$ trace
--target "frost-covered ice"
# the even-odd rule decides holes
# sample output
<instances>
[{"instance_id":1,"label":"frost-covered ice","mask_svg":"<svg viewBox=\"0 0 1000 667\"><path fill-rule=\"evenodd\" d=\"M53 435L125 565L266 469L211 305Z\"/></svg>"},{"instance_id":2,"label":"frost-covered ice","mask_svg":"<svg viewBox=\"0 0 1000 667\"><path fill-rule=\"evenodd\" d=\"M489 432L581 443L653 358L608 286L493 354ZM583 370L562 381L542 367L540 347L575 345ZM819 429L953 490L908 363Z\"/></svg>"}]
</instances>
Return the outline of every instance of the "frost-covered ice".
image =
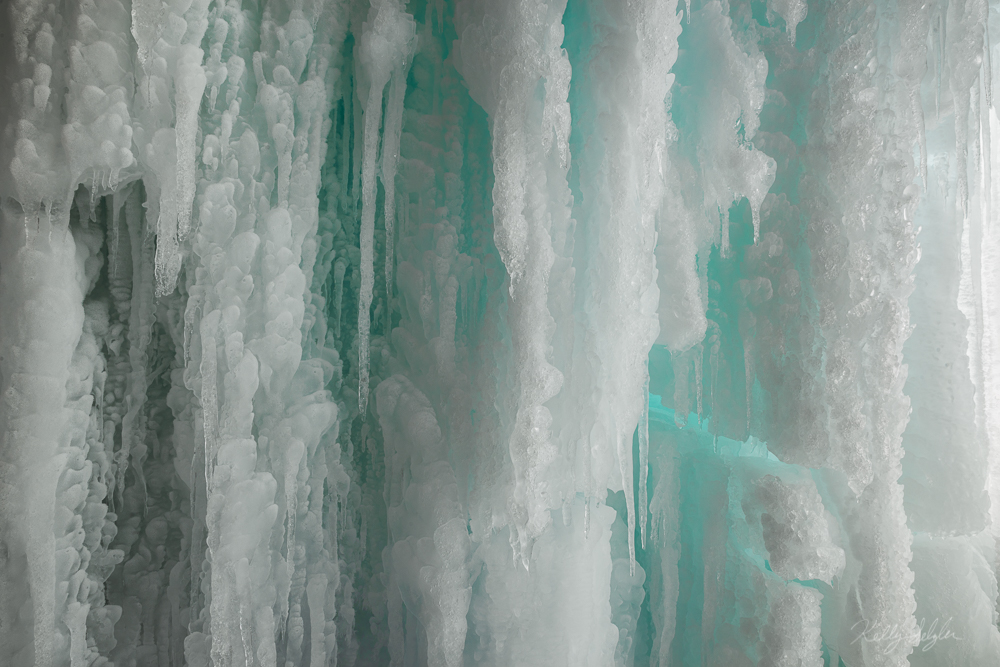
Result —
<instances>
[{"instance_id":1,"label":"frost-covered ice","mask_svg":"<svg viewBox=\"0 0 1000 667\"><path fill-rule=\"evenodd\" d=\"M1000 5L986 0L145 0L13 0L1 4L0 201L0 667L412 666L873 666L1000 665L998 588L1000 515L1000 199L996 51Z\"/></svg>"}]
</instances>

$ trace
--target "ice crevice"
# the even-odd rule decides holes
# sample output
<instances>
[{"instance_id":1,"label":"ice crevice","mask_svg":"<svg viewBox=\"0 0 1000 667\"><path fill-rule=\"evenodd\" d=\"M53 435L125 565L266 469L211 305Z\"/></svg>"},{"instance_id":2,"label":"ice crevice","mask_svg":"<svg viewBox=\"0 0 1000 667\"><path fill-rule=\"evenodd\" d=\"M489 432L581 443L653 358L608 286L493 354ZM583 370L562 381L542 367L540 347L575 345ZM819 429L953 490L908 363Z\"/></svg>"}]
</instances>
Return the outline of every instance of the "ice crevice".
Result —
<instances>
[{"instance_id":1,"label":"ice crevice","mask_svg":"<svg viewBox=\"0 0 1000 667\"><path fill-rule=\"evenodd\" d=\"M20 0L0 6L4 95L0 122L0 666L155 667L794 665L804 667L999 664L1000 408L998 401L998 117L993 90L998 5L988 0L767 0Z\"/></svg>"}]
</instances>

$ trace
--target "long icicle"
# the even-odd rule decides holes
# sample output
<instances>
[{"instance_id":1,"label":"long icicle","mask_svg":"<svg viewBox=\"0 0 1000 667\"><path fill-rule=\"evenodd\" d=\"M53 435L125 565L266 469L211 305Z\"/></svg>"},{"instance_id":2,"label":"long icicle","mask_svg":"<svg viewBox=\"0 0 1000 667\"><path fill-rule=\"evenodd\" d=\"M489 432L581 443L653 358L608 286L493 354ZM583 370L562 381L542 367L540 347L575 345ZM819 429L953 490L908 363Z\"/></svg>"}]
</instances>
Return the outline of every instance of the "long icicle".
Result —
<instances>
[{"instance_id":1,"label":"long icicle","mask_svg":"<svg viewBox=\"0 0 1000 667\"><path fill-rule=\"evenodd\" d=\"M643 405L638 428L639 462L639 502L638 513L640 521L641 540L642 548L646 549L648 514L648 493L647 489L649 461L649 388L650 382L648 364L647 360L643 389Z\"/></svg>"},{"instance_id":2,"label":"long icicle","mask_svg":"<svg viewBox=\"0 0 1000 667\"><path fill-rule=\"evenodd\" d=\"M376 189L375 172L378 131L381 119L382 87L373 82L364 113L364 141L362 171L362 209L360 235L360 253L361 279L358 316L359 376L359 412L363 417L367 410L370 354L370 309L373 297L374 279L374 222L376 202Z\"/></svg>"},{"instance_id":3,"label":"long icicle","mask_svg":"<svg viewBox=\"0 0 1000 667\"><path fill-rule=\"evenodd\" d=\"M381 174L384 192L385 261L386 323L384 334L387 338L391 332L391 300L393 291L392 282L394 256L393 241L396 197L395 192L395 179L398 160L403 108L406 86L406 78L409 67L409 57L394 70L391 80L385 116L383 137Z\"/></svg>"},{"instance_id":4,"label":"long icicle","mask_svg":"<svg viewBox=\"0 0 1000 667\"><path fill-rule=\"evenodd\" d=\"M370 82L369 94L364 109L363 152L361 173L362 183L362 207L360 236L361 274L358 320L359 362L359 412L363 417L367 410L369 383L371 309L374 287L374 221L376 210L376 159L379 139L378 133L382 118L382 100L384 88L399 63L408 63L415 34L415 24L411 16L405 13L396 0L384 0L372 6L361 42L359 61ZM402 99L398 105L398 116L402 111ZM405 93L405 79L402 89L397 95ZM398 153L398 142L393 152Z\"/></svg>"}]
</instances>

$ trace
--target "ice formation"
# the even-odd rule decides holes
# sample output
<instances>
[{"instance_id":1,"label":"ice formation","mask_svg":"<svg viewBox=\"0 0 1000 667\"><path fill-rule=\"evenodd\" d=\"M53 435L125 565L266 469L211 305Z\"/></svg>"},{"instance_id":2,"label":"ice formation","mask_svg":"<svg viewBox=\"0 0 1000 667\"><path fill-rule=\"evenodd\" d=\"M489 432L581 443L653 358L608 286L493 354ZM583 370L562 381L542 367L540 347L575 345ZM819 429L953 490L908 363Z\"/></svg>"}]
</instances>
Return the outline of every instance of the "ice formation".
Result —
<instances>
[{"instance_id":1,"label":"ice formation","mask_svg":"<svg viewBox=\"0 0 1000 667\"><path fill-rule=\"evenodd\" d=\"M1000 2L977 0L9 0L0 7L0 333L0 667L594 666L861 667L1000 665L1000 196L996 48Z\"/></svg>"}]
</instances>

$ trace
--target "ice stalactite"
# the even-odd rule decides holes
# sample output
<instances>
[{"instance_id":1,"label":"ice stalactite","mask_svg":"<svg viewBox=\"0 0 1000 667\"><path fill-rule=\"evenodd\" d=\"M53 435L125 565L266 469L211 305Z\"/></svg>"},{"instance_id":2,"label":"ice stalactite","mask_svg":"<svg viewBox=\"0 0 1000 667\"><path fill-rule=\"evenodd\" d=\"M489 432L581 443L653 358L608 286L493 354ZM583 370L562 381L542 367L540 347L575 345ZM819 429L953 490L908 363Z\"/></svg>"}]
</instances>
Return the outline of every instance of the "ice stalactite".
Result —
<instances>
[{"instance_id":1,"label":"ice stalactite","mask_svg":"<svg viewBox=\"0 0 1000 667\"><path fill-rule=\"evenodd\" d=\"M11 316L3 318L3 378L4 526L5 542L4 647L15 664L55 665L75 649L77 665L85 658L79 635L87 610L67 597L71 577L78 587L85 576L79 551L85 536L80 515L88 495L87 484L91 467L85 459L85 437L76 424L77 401L87 401L70 366L84 329L83 290L87 287L83 263L88 251L77 252L77 244L69 227L70 212L68 206L52 214L49 210L19 211L8 205L3 211L2 299Z\"/></svg>"},{"instance_id":2,"label":"ice stalactite","mask_svg":"<svg viewBox=\"0 0 1000 667\"><path fill-rule=\"evenodd\" d=\"M146 187L151 199L151 210L155 211L157 235L156 258L156 294L161 297L173 291L181 268L182 255L180 245L189 238L195 191L195 157L199 120L198 109L207 81L202 65L204 54L200 46L209 23L207 0L164 4L143 0L139 0L132 8L132 30L141 66L135 74L135 88L139 98L135 142L143 148L137 157L144 167Z\"/></svg>"},{"instance_id":3,"label":"ice stalactite","mask_svg":"<svg viewBox=\"0 0 1000 667\"><path fill-rule=\"evenodd\" d=\"M768 3L768 12L773 12L779 16L785 23L785 30L791 43L794 45L796 40L796 29L806 16L808 11L807 3L802 0L772 0Z\"/></svg>"},{"instance_id":4,"label":"ice stalactite","mask_svg":"<svg viewBox=\"0 0 1000 667\"><path fill-rule=\"evenodd\" d=\"M361 279L358 324L359 338L359 410L363 415L366 411L369 390L370 314L374 285L374 222L376 211L376 163L380 140L379 127L385 128L380 138L384 148L381 172L386 188L385 216L388 222L393 206L388 201L394 197L394 188L388 184L395 181L395 164L402 114L401 85L407 74L415 37L413 20L395 0L386 0L372 6L361 38L358 57L359 76L368 86L367 98L363 100L364 122L362 170L361 251ZM383 93L391 78L390 97L383 125L382 120Z\"/></svg>"},{"instance_id":5,"label":"ice stalactite","mask_svg":"<svg viewBox=\"0 0 1000 667\"><path fill-rule=\"evenodd\" d=\"M0 104L0 657L13 667L419 665L983 665L1000 662L998 603L997 238L994 168L1000 124L993 103L997 7L983 0L920 2L510 0L18 0L0 6L0 77L10 93Z\"/></svg>"},{"instance_id":6,"label":"ice stalactite","mask_svg":"<svg viewBox=\"0 0 1000 667\"><path fill-rule=\"evenodd\" d=\"M728 208L745 197L749 200L753 219L754 243L759 239L760 207L774 180L776 161L755 145L754 141L760 123L759 115L765 100L765 81L768 71L768 63L756 43L740 31L721 3L709 1L692 15L690 40L694 52L713 63L709 68L718 72L718 76L700 80L683 77L678 81L688 87L681 105L675 99L674 108L680 107L681 117L700 126L696 135L680 135L681 149L701 173L699 187L705 197L700 204L708 215L721 220L721 229L717 231L721 255L729 254L730 238ZM752 24L747 30L756 30Z\"/></svg>"},{"instance_id":7,"label":"ice stalactite","mask_svg":"<svg viewBox=\"0 0 1000 667\"><path fill-rule=\"evenodd\" d=\"M391 323L394 264L395 260L394 242L397 208L395 183L399 158L404 98L406 90L406 80L410 63L409 53L403 60L402 64L396 66L391 79L386 105L380 166L379 172L384 191L384 223L385 285L387 300L385 306L386 330L391 330Z\"/></svg>"},{"instance_id":8,"label":"ice stalactite","mask_svg":"<svg viewBox=\"0 0 1000 667\"><path fill-rule=\"evenodd\" d=\"M648 516L649 512L648 493L649 449L649 410L648 399L643 404L637 428L637 432L639 456L639 470L638 495L639 499L637 511L641 538L641 548L646 549ZM648 397L649 391L649 372L647 367L644 374L643 395Z\"/></svg>"},{"instance_id":9,"label":"ice stalactite","mask_svg":"<svg viewBox=\"0 0 1000 667\"><path fill-rule=\"evenodd\" d=\"M657 3L641 4L625 8L597 2L588 5L591 20L603 27L604 41L595 43L592 58L580 76L585 82L588 114L581 119L585 134L602 138L586 148L579 171L587 244L586 330L589 356L597 360L590 371L595 382L586 401L593 406L583 430L593 464L594 485L624 488L628 517L630 567L635 568L634 529L636 524L633 475L632 436L642 413L646 355L660 332L656 311L659 300L655 254L656 224L663 201L663 166L666 159L667 97L670 79L649 74L670 69L677 52L666 37L675 29L675 8ZM618 480L612 481L612 462L617 462Z\"/></svg>"},{"instance_id":10,"label":"ice stalactite","mask_svg":"<svg viewBox=\"0 0 1000 667\"><path fill-rule=\"evenodd\" d=\"M460 68L471 95L490 115L495 183L493 189L495 244L510 277L509 318L515 380L519 397L511 407L509 450L515 479L509 511L514 527L510 542L522 564L528 564L532 543L550 522L548 510L559 506L557 469L549 470L562 454L553 440L552 412L544 405L563 387L563 373L551 363L548 351L555 323L547 304L550 276L555 258L552 235L553 221L565 215L566 199L551 199L540 187L553 177L565 179L568 133L558 128L569 109L564 99L568 93L569 62L561 46L563 2L533 3L520 1L504 5L474 1L459 6ZM515 39L508 41L506 31L514 27ZM558 170L548 168L549 161L557 161Z\"/></svg>"},{"instance_id":11,"label":"ice stalactite","mask_svg":"<svg viewBox=\"0 0 1000 667\"><path fill-rule=\"evenodd\" d=\"M323 582L338 572L317 565L322 553L322 499L309 492L308 480L322 487L326 480L309 477L308 470L322 471L325 457L323 434L336 423L337 409L322 385L334 376L327 360L303 351L306 302L317 250L314 238L318 229L317 186L325 148L326 112L334 98L330 69L344 17L331 10L308 16L294 10L283 25L268 21L260 38L270 55L253 50L239 13L231 9L215 21L216 56L232 38L234 52L218 77L214 97L225 90L229 108L213 115L215 132L207 141L201 158L216 179L199 196L198 253L206 264L196 271L195 296L187 307L200 309L201 377L192 378L192 389L201 394L204 465L206 470L207 554L211 563L211 604L202 609L204 630L211 630L211 658L217 662L274 662L279 656L297 663L303 650L303 606L313 609L316 630L326 633L327 594ZM231 530L247 516L255 516L252 541L240 540ZM256 102L238 84L247 73L246 60L252 60L257 94ZM204 659L204 640L193 634L187 646L189 660ZM268 153L261 150L256 138L262 134L271 138ZM256 104L264 111L261 125L249 113ZM316 651L329 649L331 641L315 637ZM234 127L243 133L230 143Z\"/></svg>"}]
</instances>

